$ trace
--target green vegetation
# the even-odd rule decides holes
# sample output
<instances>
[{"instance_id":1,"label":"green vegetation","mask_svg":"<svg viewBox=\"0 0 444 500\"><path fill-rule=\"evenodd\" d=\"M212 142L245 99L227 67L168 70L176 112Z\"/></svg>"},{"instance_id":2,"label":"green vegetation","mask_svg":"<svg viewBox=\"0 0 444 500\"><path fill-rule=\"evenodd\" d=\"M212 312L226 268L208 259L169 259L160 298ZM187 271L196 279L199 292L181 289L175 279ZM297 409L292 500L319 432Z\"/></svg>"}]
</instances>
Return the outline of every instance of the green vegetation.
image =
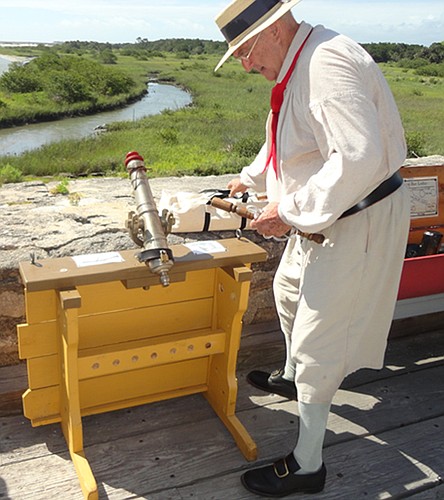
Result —
<instances>
[{"instance_id":1,"label":"green vegetation","mask_svg":"<svg viewBox=\"0 0 444 500\"><path fill-rule=\"evenodd\" d=\"M68 187L69 181L67 178L63 178L51 191L51 193L54 194L68 195L69 193L69 189Z\"/></svg>"},{"instance_id":2,"label":"green vegetation","mask_svg":"<svg viewBox=\"0 0 444 500\"><path fill-rule=\"evenodd\" d=\"M0 185L7 183L14 183L22 181L22 172L18 168L14 167L7 163L0 167Z\"/></svg>"},{"instance_id":3,"label":"green vegetation","mask_svg":"<svg viewBox=\"0 0 444 500\"><path fill-rule=\"evenodd\" d=\"M139 96L145 91L145 82L141 82L137 87L135 80L123 72L85 57L58 54L53 51L46 51L41 55L24 65L17 63L12 64L10 69L0 77L0 126L23 124L29 122L60 118L67 115L77 115L115 107ZM108 55L107 61L115 60Z\"/></svg>"},{"instance_id":4,"label":"green vegetation","mask_svg":"<svg viewBox=\"0 0 444 500\"><path fill-rule=\"evenodd\" d=\"M426 77L418 75L414 70L386 64L382 64L382 69L393 93L401 114L411 156L419 156L437 154L444 155L444 130L442 126L444 122L444 77Z\"/></svg>"},{"instance_id":5,"label":"green vegetation","mask_svg":"<svg viewBox=\"0 0 444 500\"><path fill-rule=\"evenodd\" d=\"M248 162L257 151L251 144L259 145L263 141L271 84L258 75L247 75L235 60L227 65L227 69L215 74L213 70L217 61L217 56L193 56L184 60L171 53L144 61L130 56L118 55L117 67L135 79L140 74L166 82L174 82L190 90L193 96L193 106L175 111L169 111L133 122L116 123L108 126L108 132L81 141L67 140L51 144L19 156L0 157L0 165L5 161L17 167L27 176L49 176L64 172L75 176L96 173L114 174L123 172L123 160L128 150L139 150L152 170L152 175L215 174L223 172L235 172Z\"/></svg>"},{"instance_id":6,"label":"green vegetation","mask_svg":"<svg viewBox=\"0 0 444 500\"><path fill-rule=\"evenodd\" d=\"M71 42L50 50L50 57L66 65L70 61L85 61L87 69L83 82L96 73L112 68L141 87L150 78L173 83L189 90L193 97L193 106L178 110L165 112L136 121L109 124L107 133L79 141L61 141L18 156L0 156L0 171L7 165L14 168L24 176L54 176L63 173L75 176L99 173L110 175L124 175L123 160L128 151L137 150L144 156L152 176L181 175L205 175L237 172L255 156L264 139L265 122L269 107L269 95L272 84L256 73L247 75L239 63L231 59L217 74L213 70L225 46L220 42L189 41L185 40L149 42L138 38L138 43L119 46L86 42ZM381 66L393 92L401 113L411 155L444 154L444 77L420 75L417 69L429 66L439 68L442 63L414 64L416 57L406 56L409 45L404 51L396 52L397 61L382 62ZM30 93L0 93L0 118L12 105L12 101L34 100L34 109L39 106L37 97L43 92L50 97L51 82L46 91L36 90ZM87 97L86 101L64 99L63 104L70 112L83 102L96 103L109 96L102 85L101 93L97 93L98 84L90 88L81 87L72 94ZM48 49L39 48L26 54L47 53ZM413 62L408 68L406 62L409 58Z\"/></svg>"}]
</instances>

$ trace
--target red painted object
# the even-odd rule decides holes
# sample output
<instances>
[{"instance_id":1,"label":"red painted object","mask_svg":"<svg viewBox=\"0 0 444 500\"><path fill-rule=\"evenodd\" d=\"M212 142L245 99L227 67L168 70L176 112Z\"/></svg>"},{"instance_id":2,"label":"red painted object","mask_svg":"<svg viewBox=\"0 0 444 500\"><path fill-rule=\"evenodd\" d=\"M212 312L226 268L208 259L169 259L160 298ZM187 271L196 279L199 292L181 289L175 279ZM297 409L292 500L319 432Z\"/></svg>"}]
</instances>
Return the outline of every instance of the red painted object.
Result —
<instances>
[{"instance_id":1,"label":"red painted object","mask_svg":"<svg viewBox=\"0 0 444 500\"><path fill-rule=\"evenodd\" d=\"M398 295L398 300L444 293L444 253L435 255L411 258L405 259L401 279Z\"/></svg>"}]
</instances>

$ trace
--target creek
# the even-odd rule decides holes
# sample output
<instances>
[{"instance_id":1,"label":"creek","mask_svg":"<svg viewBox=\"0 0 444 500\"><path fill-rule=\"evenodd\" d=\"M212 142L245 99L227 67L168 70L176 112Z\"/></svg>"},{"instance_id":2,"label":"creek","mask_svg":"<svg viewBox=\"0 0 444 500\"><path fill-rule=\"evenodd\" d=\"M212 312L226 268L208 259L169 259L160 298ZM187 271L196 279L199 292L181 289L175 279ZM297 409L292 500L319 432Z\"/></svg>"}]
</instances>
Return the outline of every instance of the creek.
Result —
<instances>
[{"instance_id":1,"label":"creek","mask_svg":"<svg viewBox=\"0 0 444 500\"><path fill-rule=\"evenodd\" d=\"M185 91L172 85L167 85L151 82L148 85L148 92L142 99L123 108L91 115L26 125L17 127L0 129L0 157L6 155L18 155L27 151L35 149L47 144L65 139L80 139L94 135L106 128L106 124L122 121L135 121L145 116L158 114L167 109L175 110L191 104L192 100L191 95ZM5 60L0 57L0 72L6 68Z\"/></svg>"}]
</instances>

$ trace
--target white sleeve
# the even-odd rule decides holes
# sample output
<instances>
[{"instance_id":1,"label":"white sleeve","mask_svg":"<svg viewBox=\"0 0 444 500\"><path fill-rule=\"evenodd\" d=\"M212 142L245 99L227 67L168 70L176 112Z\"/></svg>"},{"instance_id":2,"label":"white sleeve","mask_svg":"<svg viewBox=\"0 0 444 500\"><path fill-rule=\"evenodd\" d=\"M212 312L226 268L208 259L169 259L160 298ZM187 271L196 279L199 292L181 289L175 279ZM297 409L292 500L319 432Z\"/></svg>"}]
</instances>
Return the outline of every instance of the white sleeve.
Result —
<instances>
[{"instance_id":1,"label":"white sleeve","mask_svg":"<svg viewBox=\"0 0 444 500\"><path fill-rule=\"evenodd\" d=\"M282 199L279 208L279 214L285 222L306 231L315 232L327 227L340 217L342 213L365 197L386 178L393 172L387 161L383 137L383 133L390 134L388 127L394 123L381 124L374 104L365 96L356 93L335 96L312 109L313 118L312 127L317 142L326 159L320 171L311 177L308 182L295 193L289 194ZM397 149L397 155L401 159L404 154L404 146L402 128L397 135L401 138L397 143L394 139L390 147Z\"/></svg>"}]
</instances>

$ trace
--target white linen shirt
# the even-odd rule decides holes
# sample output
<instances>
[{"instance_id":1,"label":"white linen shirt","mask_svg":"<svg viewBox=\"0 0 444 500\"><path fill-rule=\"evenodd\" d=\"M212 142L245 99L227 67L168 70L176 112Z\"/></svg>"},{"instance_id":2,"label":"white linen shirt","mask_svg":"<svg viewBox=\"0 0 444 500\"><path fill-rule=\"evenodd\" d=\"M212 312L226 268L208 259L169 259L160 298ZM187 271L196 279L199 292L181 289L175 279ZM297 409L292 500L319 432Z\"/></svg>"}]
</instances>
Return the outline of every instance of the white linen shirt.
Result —
<instances>
[{"instance_id":1,"label":"white linen shirt","mask_svg":"<svg viewBox=\"0 0 444 500\"><path fill-rule=\"evenodd\" d=\"M278 169L277 179L272 164L264 174L271 136L271 112L267 121L266 142L252 164L242 170L240 182L259 191L264 191L265 185L269 201L279 201L279 214L284 222L305 232L318 232L330 226L349 208L360 201L401 167L406 157L406 148L402 124L393 96L377 64L359 44L320 25L314 28L303 49L286 89L279 118L277 135ZM302 22L288 51L277 81L282 81L297 51L312 28L308 23Z\"/></svg>"}]
</instances>

